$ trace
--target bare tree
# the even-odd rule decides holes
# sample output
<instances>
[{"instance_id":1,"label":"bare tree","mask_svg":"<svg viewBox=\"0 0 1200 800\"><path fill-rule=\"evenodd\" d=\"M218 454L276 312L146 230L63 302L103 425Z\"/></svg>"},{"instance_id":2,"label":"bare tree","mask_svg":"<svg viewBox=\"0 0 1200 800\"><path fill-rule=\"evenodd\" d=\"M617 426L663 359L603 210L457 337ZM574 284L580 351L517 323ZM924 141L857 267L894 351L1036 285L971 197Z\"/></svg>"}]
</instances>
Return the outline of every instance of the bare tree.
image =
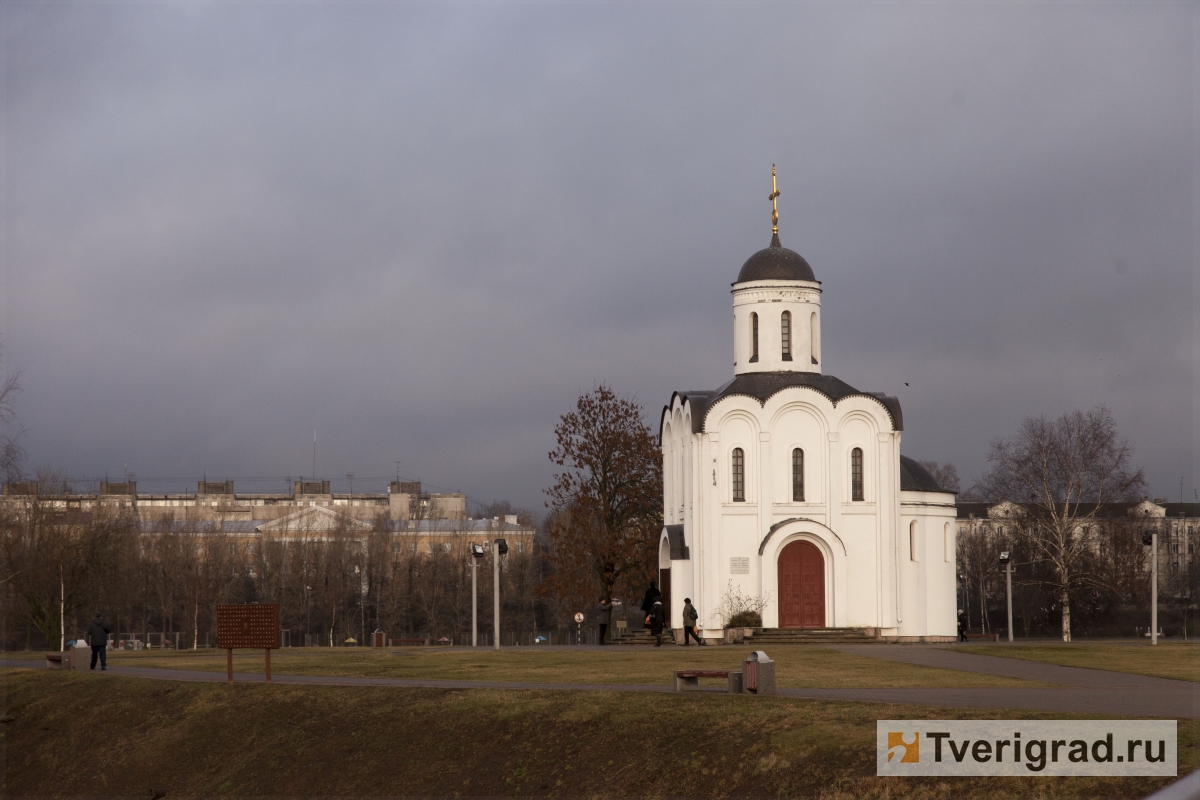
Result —
<instances>
[{"instance_id":1,"label":"bare tree","mask_svg":"<svg viewBox=\"0 0 1200 800\"><path fill-rule=\"evenodd\" d=\"M956 493L960 492L960 480L955 465L949 462L941 465L936 461L930 460L923 460L918 462L923 467L928 470L938 484L943 490Z\"/></svg>"},{"instance_id":2,"label":"bare tree","mask_svg":"<svg viewBox=\"0 0 1200 800\"><path fill-rule=\"evenodd\" d=\"M1075 410L1053 421L1043 418L1027 418L1014 438L997 438L991 445L988 458L990 467L972 491L988 500L1021 503L1030 511L1027 523L1017 528L1026 538L1034 555L1053 564L1054 585L1061 607L1061 633L1063 641L1071 641L1071 589L1091 577L1080 568L1096 545L1090 540L1095 528L1094 522L1104 503L1132 500L1145 486L1143 471L1131 465L1131 449L1127 441L1119 436L1112 415L1103 405L1087 412Z\"/></svg>"},{"instance_id":3,"label":"bare tree","mask_svg":"<svg viewBox=\"0 0 1200 800\"><path fill-rule=\"evenodd\" d=\"M20 370L15 370L6 376L0 386L0 472L6 480L15 481L21 477L21 463L24 459L25 453L19 442L23 431L17 427L14 405L15 396L21 391Z\"/></svg>"},{"instance_id":4,"label":"bare tree","mask_svg":"<svg viewBox=\"0 0 1200 800\"><path fill-rule=\"evenodd\" d=\"M661 452L654 432L642 421L642 409L636 402L619 396L603 385L578 398L575 410L562 416L555 429L558 445L548 456L555 465L564 469L546 492L551 501L547 504L555 513L549 526L552 543L551 559L555 569L549 586L563 596L591 601L598 596L610 601L616 587L628 588L647 579L654 568L655 546L661 526L662 470Z\"/></svg>"}]
</instances>

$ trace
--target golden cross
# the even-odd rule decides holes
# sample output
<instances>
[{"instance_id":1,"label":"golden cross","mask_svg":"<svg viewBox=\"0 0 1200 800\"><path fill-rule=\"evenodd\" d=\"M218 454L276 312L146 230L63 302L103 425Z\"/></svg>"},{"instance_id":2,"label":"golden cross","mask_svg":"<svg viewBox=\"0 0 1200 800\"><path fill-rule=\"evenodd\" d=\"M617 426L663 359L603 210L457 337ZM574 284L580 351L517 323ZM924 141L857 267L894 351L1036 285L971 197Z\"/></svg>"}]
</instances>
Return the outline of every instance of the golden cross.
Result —
<instances>
[{"instance_id":1,"label":"golden cross","mask_svg":"<svg viewBox=\"0 0 1200 800\"><path fill-rule=\"evenodd\" d=\"M772 192L768 198L772 203L772 214L773 234L778 234L778 213L776 200L780 193L777 188L776 183L776 169L774 163L772 166Z\"/></svg>"}]
</instances>

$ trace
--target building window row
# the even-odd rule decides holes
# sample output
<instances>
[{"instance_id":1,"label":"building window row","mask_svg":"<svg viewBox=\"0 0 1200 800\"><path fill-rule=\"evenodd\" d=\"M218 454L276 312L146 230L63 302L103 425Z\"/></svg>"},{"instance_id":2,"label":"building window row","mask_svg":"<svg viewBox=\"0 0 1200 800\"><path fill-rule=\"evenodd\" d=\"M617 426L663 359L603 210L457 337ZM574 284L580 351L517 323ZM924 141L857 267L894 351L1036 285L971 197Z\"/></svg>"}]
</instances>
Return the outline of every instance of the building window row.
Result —
<instances>
[{"instance_id":1,"label":"building window row","mask_svg":"<svg viewBox=\"0 0 1200 800\"><path fill-rule=\"evenodd\" d=\"M731 455L731 468L732 498L733 502L745 502L745 455L742 448L733 448ZM793 448L791 456L792 489L791 494L793 502L805 502L804 467L804 451L800 448ZM863 472L863 450L856 447L851 452L851 501L860 502L864 500Z\"/></svg>"}]
</instances>

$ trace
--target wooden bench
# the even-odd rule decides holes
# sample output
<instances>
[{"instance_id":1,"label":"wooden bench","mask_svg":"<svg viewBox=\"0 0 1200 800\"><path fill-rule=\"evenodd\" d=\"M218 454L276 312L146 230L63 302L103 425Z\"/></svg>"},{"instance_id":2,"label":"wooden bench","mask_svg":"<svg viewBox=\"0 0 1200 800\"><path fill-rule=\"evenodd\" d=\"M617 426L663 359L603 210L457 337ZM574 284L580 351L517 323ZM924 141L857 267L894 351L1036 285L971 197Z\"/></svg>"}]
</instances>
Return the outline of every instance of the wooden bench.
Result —
<instances>
[{"instance_id":1,"label":"wooden bench","mask_svg":"<svg viewBox=\"0 0 1200 800\"><path fill-rule=\"evenodd\" d=\"M46 659L46 669L61 669L65 668L64 653L47 653L45 657Z\"/></svg>"},{"instance_id":2,"label":"wooden bench","mask_svg":"<svg viewBox=\"0 0 1200 800\"><path fill-rule=\"evenodd\" d=\"M1001 636L997 633L965 633L966 637L968 641L975 639L999 642Z\"/></svg>"},{"instance_id":3,"label":"wooden bench","mask_svg":"<svg viewBox=\"0 0 1200 800\"><path fill-rule=\"evenodd\" d=\"M726 678L729 693L742 694L742 671L720 670L690 669L692 670L677 670L674 674L674 691L680 692L698 689L700 678Z\"/></svg>"}]
</instances>

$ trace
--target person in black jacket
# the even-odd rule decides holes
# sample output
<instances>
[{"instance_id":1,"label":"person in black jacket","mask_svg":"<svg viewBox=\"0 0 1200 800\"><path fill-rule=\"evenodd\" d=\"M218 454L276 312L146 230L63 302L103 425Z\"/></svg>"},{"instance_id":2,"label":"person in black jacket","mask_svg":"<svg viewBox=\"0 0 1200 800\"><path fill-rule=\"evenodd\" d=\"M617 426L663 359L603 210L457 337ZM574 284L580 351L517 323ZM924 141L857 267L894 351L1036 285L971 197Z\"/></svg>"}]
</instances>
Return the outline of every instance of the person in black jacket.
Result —
<instances>
[{"instance_id":1,"label":"person in black jacket","mask_svg":"<svg viewBox=\"0 0 1200 800\"><path fill-rule=\"evenodd\" d=\"M662 637L665 621L665 610L660 599L654 599L649 616L651 632L656 638L656 647L661 646L662 642Z\"/></svg>"},{"instance_id":2,"label":"person in black jacket","mask_svg":"<svg viewBox=\"0 0 1200 800\"><path fill-rule=\"evenodd\" d=\"M97 611L93 620L88 627L87 636L92 652L90 669L94 670L98 657L101 664L102 671L106 669L106 653L108 636L111 632L111 627L103 617L102 613Z\"/></svg>"},{"instance_id":3,"label":"person in black jacket","mask_svg":"<svg viewBox=\"0 0 1200 800\"><path fill-rule=\"evenodd\" d=\"M651 581L642 601L641 609L644 614L649 615L653 604L656 599L661 599L662 596L654 581Z\"/></svg>"}]
</instances>

